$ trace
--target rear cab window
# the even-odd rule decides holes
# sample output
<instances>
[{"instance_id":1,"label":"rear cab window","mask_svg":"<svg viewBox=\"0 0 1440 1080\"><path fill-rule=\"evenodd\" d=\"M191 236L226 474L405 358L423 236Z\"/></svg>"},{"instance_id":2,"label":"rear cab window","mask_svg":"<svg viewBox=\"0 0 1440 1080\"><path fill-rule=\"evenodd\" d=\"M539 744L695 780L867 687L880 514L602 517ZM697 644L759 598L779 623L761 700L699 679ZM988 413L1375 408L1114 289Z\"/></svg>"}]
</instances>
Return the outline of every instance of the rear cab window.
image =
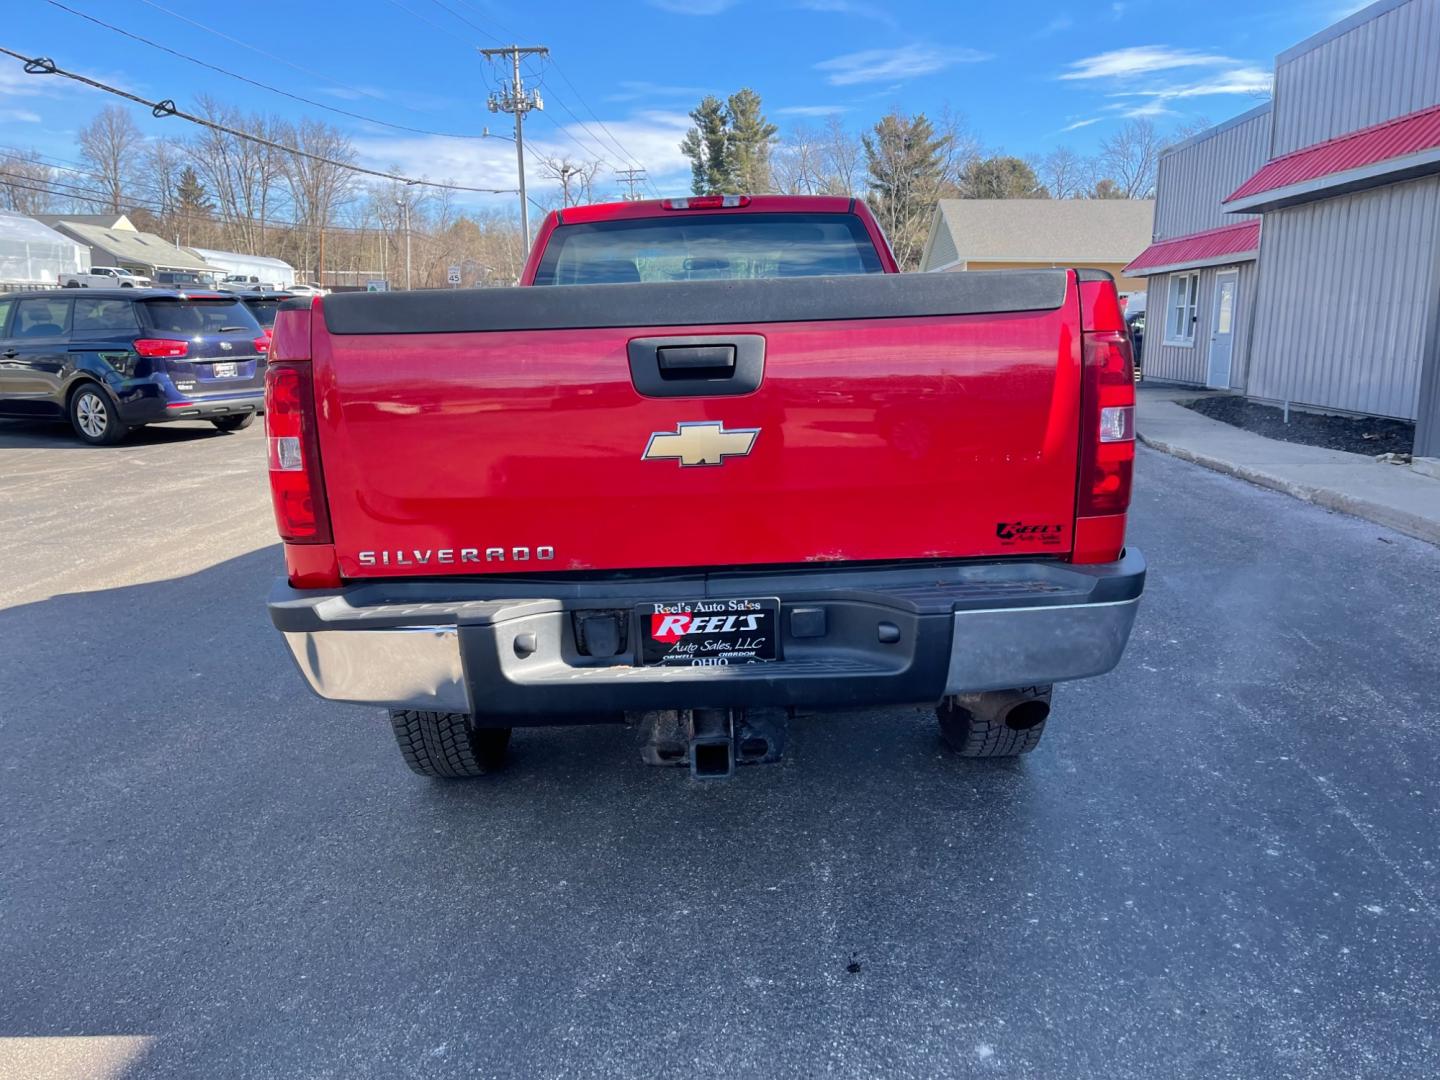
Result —
<instances>
[{"instance_id":1,"label":"rear cab window","mask_svg":"<svg viewBox=\"0 0 1440 1080\"><path fill-rule=\"evenodd\" d=\"M145 320L150 329L160 333L180 334L188 336L243 332L257 335L262 330L246 306L236 298L175 297L146 300L142 305Z\"/></svg>"},{"instance_id":2,"label":"rear cab window","mask_svg":"<svg viewBox=\"0 0 1440 1080\"><path fill-rule=\"evenodd\" d=\"M694 214L683 212L671 216L560 225L552 232L534 279L534 285L550 285L721 280L883 273L881 261L859 216L842 213L812 213Z\"/></svg>"}]
</instances>

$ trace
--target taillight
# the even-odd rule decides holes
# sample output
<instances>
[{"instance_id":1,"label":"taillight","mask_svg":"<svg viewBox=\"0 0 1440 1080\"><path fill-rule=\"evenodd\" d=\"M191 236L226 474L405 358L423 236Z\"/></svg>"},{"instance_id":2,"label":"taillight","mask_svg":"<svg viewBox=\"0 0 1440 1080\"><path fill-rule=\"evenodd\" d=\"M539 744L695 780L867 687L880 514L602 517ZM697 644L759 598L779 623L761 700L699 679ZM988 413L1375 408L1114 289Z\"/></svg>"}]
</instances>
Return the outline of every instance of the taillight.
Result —
<instances>
[{"instance_id":1,"label":"taillight","mask_svg":"<svg viewBox=\"0 0 1440 1080\"><path fill-rule=\"evenodd\" d=\"M736 208L748 206L751 200L749 196L737 195L717 195L683 198L664 199L660 204L664 210L692 210L726 208Z\"/></svg>"},{"instance_id":2,"label":"taillight","mask_svg":"<svg viewBox=\"0 0 1440 1080\"><path fill-rule=\"evenodd\" d=\"M134 340L132 347L139 356L151 358L181 358L188 355L188 342L184 340L162 339L142 339Z\"/></svg>"},{"instance_id":3,"label":"taillight","mask_svg":"<svg viewBox=\"0 0 1440 1080\"><path fill-rule=\"evenodd\" d=\"M271 339L269 333L265 333L260 336L256 337L253 342L253 347L258 354L263 355L267 353Z\"/></svg>"},{"instance_id":4,"label":"taillight","mask_svg":"<svg viewBox=\"0 0 1440 1080\"><path fill-rule=\"evenodd\" d=\"M308 544L331 543L332 535L320 466L314 397L310 366L307 362L272 362L267 366L265 394L268 465L273 505L279 534L285 542Z\"/></svg>"},{"instance_id":5,"label":"taillight","mask_svg":"<svg viewBox=\"0 0 1440 1080\"><path fill-rule=\"evenodd\" d=\"M1129 336L1123 331L1103 331L1084 334L1083 402L1084 410L1078 516L1125 514L1130 502L1135 449L1133 361Z\"/></svg>"}]
</instances>

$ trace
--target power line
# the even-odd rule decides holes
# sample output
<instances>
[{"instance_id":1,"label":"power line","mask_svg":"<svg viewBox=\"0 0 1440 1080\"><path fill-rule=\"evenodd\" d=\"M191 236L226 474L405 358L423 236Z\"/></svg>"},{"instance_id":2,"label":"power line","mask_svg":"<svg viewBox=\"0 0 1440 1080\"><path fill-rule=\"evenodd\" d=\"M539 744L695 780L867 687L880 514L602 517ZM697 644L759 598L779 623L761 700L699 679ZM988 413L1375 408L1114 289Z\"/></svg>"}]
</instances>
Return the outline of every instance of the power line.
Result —
<instances>
[{"instance_id":1,"label":"power line","mask_svg":"<svg viewBox=\"0 0 1440 1080\"><path fill-rule=\"evenodd\" d=\"M332 159L254 135L180 110L171 98L156 102L88 77L59 68L49 57L32 58L0 45L0 53L23 62L25 71L30 74L58 75L150 108L155 118L174 116L192 123L289 154L358 173L413 186L422 186L458 191L491 194L512 194L516 189L480 188L418 179L371 169Z\"/></svg>"},{"instance_id":2,"label":"power line","mask_svg":"<svg viewBox=\"0 0 1440 1080\"><path fill-rule=\"evenodd\" d=\"M614 149L618 151L621 159L634 167L643 163L624 147L584 99L579 91L554 59L547 53L541 58L547 66L552 66L574 93L582 106L609 137ZM611 150L560 97L551 93L552 100L570 116L600 150L599 159L614 168L613 163L607 160ZM493 40L499 41L495 34L476 23L441 0L432 0L436 5L473 30ZM588 154L593 153L593 149L585 147L573 133L565 131L560 125L551 120L557 131L569 138L575 145ZM527 71L526 74L543 86L543 68L539 73ZM646 178L646 182L658 197L659 192ZM400 6L398 0L390 0Z\"/></svg>"},{"instance_id":3,"label":"power line","mask_svg":"<svg viewBox=\"0 0 1440 1080\"><path fill-rule=\"evenodd\" d=\"M231 43L286 66L301 73L321 79L343 89L378 100L384 100L382 96L374 91L342 82L326 74L303 66L201 23L181 13L170 10L151 0L138 0L154 9Z\"/></svg>"},{"instance_id":4,"label":"power line","mask_svg":"<svg viewBox=\"0 0 1440 1080\"><path fill-rule=\"evenodd\" d=\"M494 41L502 41L495 34L471 21L440 0L431 0L454 17L484 36Z\"/></svg>"},{"instance_id":5,"label":"power line","mask_svg":"<svg viewBox=\"0 0 1440 1080\"><path fill-rule=\"evenodd\" d=\"M48 180L0 170L0 189L20 189L83 202L109 202L111 193L54 179ZM142 210L159 215L222 226L228 224L224 214L209 214L183 210L177 207L165 207L157 203L136 199L127 195L124 202L132 210ZM287 229L368 234L386 232L383 227L351 226L266 218L265 228ZM41 213L64 220L64 213ZM34 183L25 183L6 177L17 177Z\"/></svg>"},{"instance_id":6,"label":"power line","mask_svg":"<svg viewBox=\"0 0 1440 1080\"><path fill-rule=\"evenodd\" d=\"M643 163L632 154L628 152L589 105L558 63L552 61L552 65L557 73L575 94L576 98L601 128L611 139L616 148L620 150L623 157L627 159L630 165L643 167ZM658 197L659 193L646 176L644 181Z\"/></svg>"},{"instance_id":7,"label":"power line","mask_svg":"<svg viewBox=\"0 0 1440 1080\"><path fill-rule=\"evenodd\" d=\"M167 54L258 88L310 106L363 122L409 133L457 139L478 139L488 137L483 134L473 134L442 132L389 122L323 103L259 81L192 56L72 8L56 0L44 0L50 5L125 37Z\"/></svg>"}]
</instances>

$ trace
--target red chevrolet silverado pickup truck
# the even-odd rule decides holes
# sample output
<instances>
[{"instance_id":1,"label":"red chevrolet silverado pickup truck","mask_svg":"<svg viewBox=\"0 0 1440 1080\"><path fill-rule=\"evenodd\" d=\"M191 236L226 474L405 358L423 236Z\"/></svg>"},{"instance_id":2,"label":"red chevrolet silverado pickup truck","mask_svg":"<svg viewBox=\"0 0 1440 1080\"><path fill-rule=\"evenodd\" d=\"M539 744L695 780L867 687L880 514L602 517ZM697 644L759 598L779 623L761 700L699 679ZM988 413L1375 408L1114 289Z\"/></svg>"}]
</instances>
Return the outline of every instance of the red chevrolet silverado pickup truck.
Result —
<instances>
[{"instance_id":1,"label":"red chevrolet silverado pickup truck","mask_svg":"<svg viewBox=\"0 0 1440 1080\"><path fill-rule=\"evenodd\" d=\"M480 775L501 762L512 726L608 721L643 722L647 760L688 764L697 776L729 774L735 762L774 760L787 710L921 703L937 708L942 736L963 756L998 757L1031 751L1046 726L1053 683L1106 673L1120 660L1144 585L1144 559L1124 542L1134 451L1132 358L1114 284L1106 273L1081 269L902 275L864 202L843 198L721 196L568 208L546 218L517 288L338 295L286 302L276 321L266 380L269 477L288 570L268 606L308 684L326 699L387 707L406 763L424 776Z\"/></svg>"}]
</instances>

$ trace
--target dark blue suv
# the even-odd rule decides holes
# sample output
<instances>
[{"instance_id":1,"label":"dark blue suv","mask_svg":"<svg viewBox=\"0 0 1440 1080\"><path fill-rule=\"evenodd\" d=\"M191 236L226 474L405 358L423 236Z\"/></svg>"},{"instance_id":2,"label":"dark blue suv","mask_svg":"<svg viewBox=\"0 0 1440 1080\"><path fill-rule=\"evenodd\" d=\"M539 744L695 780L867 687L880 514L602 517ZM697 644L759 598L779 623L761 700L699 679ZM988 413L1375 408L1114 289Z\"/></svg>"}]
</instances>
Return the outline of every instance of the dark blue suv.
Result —
<instances>
[{"instance_id":1,"label":"dark blue suv","mask_svg":"<svg viewBox=\"0 0 1440 1080\"><path fill-rule=\"evenodd\" d=\"M0 416L68 420L81 440L94 445L117 442L134 428L151 423L188 419L207 419L223 432L247 428L263 407L264 367L268 336L245 305L232 294L161 289L92 289L79 296L66 292L0 294Z\"/></svg>"}]
</instances>

